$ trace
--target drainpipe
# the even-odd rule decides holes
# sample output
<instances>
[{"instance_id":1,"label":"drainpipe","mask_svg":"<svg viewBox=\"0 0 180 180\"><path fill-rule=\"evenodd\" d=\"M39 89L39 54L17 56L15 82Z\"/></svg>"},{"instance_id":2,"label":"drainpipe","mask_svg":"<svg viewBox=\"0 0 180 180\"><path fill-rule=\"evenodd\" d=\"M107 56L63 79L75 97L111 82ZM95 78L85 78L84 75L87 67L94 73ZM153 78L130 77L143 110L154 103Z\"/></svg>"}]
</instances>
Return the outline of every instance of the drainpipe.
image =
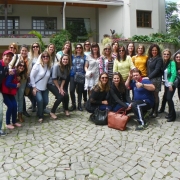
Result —
<instances>
[{"instance_id":1,"label":"drainpipe","mask_svg":"<svg viewBox=\"0 0 180 180\"><path fill-rule=\"evenodd\" d=\"M5 12L4 16L5 14L5 34L7 37L8 33L8 29L7 22L8 24L7 17L7 0L5 0L5 5L4 3L5 7L4 10L5 10L4 14Z\"/></svg>"},{"instance_id":2,"label":"drainpipe","mask_svg":"<svg viewBox=\"0 0 180 180\"><path fill-rule=\"evenodd\" d=\"M66 2L64 2L63 7L63 29L67 28L65 26L65 14Z\"/></svg>"}]
</instances>

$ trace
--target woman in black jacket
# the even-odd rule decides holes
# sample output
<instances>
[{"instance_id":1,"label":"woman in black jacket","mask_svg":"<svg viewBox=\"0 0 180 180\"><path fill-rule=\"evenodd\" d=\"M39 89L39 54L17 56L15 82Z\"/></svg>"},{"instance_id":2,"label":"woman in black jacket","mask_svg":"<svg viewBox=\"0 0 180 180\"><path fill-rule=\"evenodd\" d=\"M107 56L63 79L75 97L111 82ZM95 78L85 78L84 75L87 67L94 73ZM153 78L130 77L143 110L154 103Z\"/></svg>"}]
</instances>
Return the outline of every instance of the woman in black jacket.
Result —
<instances>
[{"instance_id":1,"label":"woman in black jacket","mask_svg":"<svg viewBox=\"0 0 180 180\"><path fill-rule=\"evenodd\" d=\"M121 108L124 108L128 110L130 109L129 105L131 101L130 96L129 98L129 94L125 86L125 84L123 80L122 75L118 72L114 72L113 75L113 82L110 89L110 95L109 102L111 106L112 111L116 112L117 111Z\"/></svg>"},{"instance_id":2,"label":"woman in black jacket","mask_svg":"<svg viewBox=\"0 0 180 180\"><path fill-rule=\"evenodd\" d=\"M95 109L99 107L100 110L105 110L107 108L111 109L110 108L108 104L108 96L110 88L109 83L108 74L104 72L100 74L98 83L95 86L92 90L89 100L87 101L86 110L91 113L94 113Z\"/></svg>"},{"instance_id":3,"label":"woman in black jacket","mask_svg":"<svg viewBox=\"0 0 180 180\"><path fill-rule=\"evenodd\" d=\"M148 60L147 64L148 70L148 77L155 87L154 95L155 99L155 103L151 113L151 117L155 117L154 118L158 116L159 97L159 91L161 91L162 74L163 60L161 56L161 54L160 47L156 44L152 44L149 49L148 54Z\"/></svg>"}]
</instances>

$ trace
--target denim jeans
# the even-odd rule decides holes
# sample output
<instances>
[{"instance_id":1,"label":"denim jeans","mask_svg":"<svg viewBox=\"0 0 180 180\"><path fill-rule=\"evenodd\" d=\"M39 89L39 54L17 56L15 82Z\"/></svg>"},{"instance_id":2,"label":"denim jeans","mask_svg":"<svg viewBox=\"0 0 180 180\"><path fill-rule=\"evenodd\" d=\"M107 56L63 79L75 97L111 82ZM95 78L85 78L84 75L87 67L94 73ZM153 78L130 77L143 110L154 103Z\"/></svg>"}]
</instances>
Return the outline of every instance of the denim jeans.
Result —
<instances>
[{"instance_id":1,"label":"denim jeans","mask_svg":"<svg viewBox=\"0 0 180 180\"><path fill-rule=\"evenodd\" d=\"M36 95L37 107L38 109L37 114L39 118L39 119L43 118L43 112L46 107L48 103L48 92L49 92L47 88L45 91L37 91Z\"/></svg>"},{"instance_id":2,"label":"denim jeans","mask_svg":"<svg viewBox=\"0 0 180 180\"><path fill-rule=\"evenodd\" d=\"M1 131L3 120L3 97L1 91L0 93L0 129Z\"/></svg>"},{"instance_id":3,"label":"denim jeans","mask_svg":"<svg viewBox=\"0 0 180 180\"><path fill-rule=\"evenodd\" d=\"M121 108L122 108L124 107L118 104L116 106L112 108L113 113L114 112L116 112ZM128 105L129 107L129 103L125 103Z\"/></svg>"},{"instance_id":4,"label":"denim jeans","mask_svg":"<svg viewBox=\"0 0 180 180\"><path fill-rule=\"evenodd\" d=\"M4 94L3 95L4 99L4 103L5 103L7 107L6 116L6 123L7 125L11 124L10 122L11 116L12 118L12 124L15 124L16 123L17 113L17 103L15 98L14 95Z\"/></svg>"},{"instance_id":5,"label":"denim jeans","mask_svg":"<svg viewBox=\"0 0 180 180\"><path fill-rule=\"evenodd\" d=\"M18 90L16 95L16 99L18 107L18 112L22 113L23 111L23 106L24 96L24 92L26 85L26 80L22 80L21 83L21 84Z\"/></svg>"}]
</instances>

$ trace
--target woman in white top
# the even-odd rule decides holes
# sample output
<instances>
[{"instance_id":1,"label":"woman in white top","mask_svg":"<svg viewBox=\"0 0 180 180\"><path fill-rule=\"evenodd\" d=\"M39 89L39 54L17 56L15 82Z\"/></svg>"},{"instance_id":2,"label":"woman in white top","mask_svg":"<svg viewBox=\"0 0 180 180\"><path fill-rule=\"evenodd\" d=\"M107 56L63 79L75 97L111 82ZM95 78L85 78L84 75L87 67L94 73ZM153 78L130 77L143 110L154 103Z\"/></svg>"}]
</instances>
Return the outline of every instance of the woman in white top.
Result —
<instances>
[{"instance_id":1,"label":"woman in white top","mask_svg":"<svg viewBox=\"0 0 180 180\"><path fill-rule=\"evenodd\" d=\"M48 103L48 96L47 83L49 79L50 76L51 66L50 56L48 52L46 51L41 54L41 59L39 63L37 62L33 67L31 72L30 77L31 84L33 88L33 95L36 97L38 112L37 112L39 119L40 124L43 120L43 112Z\"/></svg>"},{"instance_id":2,"label":"woman in white top","mask_svg":"<svg viewBox=\"0 0 180 180\"><path fill-rule=\"evenodd\" d=\"M40 57L41 51L40 44L38 42L34 42L31 46L30 48L29 59L30 57L30 62L32 65L32 66L37 62L39 55ZM30 101L31 99L32 106L28 109L32 109L32 112L35 112L36 110L36 102L35 98L32 94L32 92L29 97Z\"/></svg>"},{"instance_id":3,"label":"woman in white top","mask_svg":"<svg viewBox=\"0 0 180 180\"><path fill-rule=\"evenodd\" d=\"M99 66L100 50L99 45L96 43L92 43L91 48L91 53L90 55L86 57L85 70L86 74L85 83L85 90L89 90L88 92L90 95L90 90L92 89L94 85L98 83L99 77Z\"/></svg>"}]
</instances>

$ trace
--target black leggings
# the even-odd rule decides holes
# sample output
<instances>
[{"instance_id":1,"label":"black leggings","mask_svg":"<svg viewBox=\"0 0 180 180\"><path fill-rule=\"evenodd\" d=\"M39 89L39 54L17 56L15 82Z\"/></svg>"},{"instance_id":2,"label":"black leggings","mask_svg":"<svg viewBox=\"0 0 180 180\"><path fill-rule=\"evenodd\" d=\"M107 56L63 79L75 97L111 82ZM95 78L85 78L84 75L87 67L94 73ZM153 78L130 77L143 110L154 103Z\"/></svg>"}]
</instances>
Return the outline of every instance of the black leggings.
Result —
<instances>
[{"instance_id":1,"label":"black leggings","mask_svg":"<svg viewBox=\"0 0 180 180\"><path fill-rule=\"evenodd\" d=\"M76 103L75 96L76 85L77 87L78 101L79 105L80 104L82 100L82 96L84 88L84 84L78 83L74 81L74 77L70 77L70 93L72 104L75 104Z\"/></svg>"},{"instance_id":2,"label":"black leggings","mask_svg":"<svg viewBox=\"0 0 180 180\"><path fill-rule=\"evenodd\" d=\"M55 96L56 100L54 103L54 104L51 110L52 113L56 113L55 112L61 102L64 100L64 110L68 110L68 101L69 97L67 91L63 90L65 91L65 95L64 96L60 94L58 89L55 85L49 84L47 84L47 87L49 91L51 91L54 96Z\"/></svg>"}]
</instances>

